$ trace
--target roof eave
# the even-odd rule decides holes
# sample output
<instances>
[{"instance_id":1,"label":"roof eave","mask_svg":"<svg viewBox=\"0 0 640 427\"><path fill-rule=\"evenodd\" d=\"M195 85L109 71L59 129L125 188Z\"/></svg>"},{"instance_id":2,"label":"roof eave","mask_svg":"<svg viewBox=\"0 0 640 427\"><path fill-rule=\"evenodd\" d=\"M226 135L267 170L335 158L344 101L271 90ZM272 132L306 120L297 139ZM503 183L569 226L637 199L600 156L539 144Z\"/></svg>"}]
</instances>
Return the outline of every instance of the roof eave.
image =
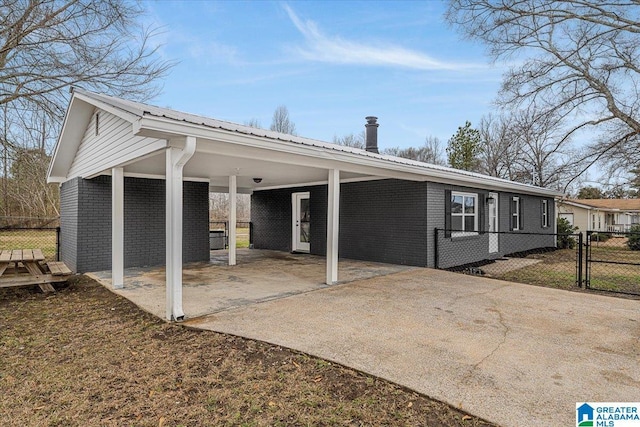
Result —
<instances>
[{"instance_id":1,"label":"roof eave","mask_svg":"<svg viewBox=\"0 0 640 427\"><path fill-rule=\"evenodd\" d=\"M323 146L315 146L297 142L292 139L284 140L255 135L178 120L172 118L149 115L145 115L138 123L138 131L164 132L176 135L188 135L201 138L222 140L226 142L241 143L248 146L273 150L275 148L283 151L326 159L329 155L332 159L352 164L367 166L413 174L423 178L433 178L437 181L443 181L459 185L509 191L529 194L542 195L555 198L562 196L562 192L481 175L462 173L453 169L430 168L428 164L416 162L413 164L393 161L386 156L365 154L350 151L336 150Z\"/></svg>"}]
</instances>

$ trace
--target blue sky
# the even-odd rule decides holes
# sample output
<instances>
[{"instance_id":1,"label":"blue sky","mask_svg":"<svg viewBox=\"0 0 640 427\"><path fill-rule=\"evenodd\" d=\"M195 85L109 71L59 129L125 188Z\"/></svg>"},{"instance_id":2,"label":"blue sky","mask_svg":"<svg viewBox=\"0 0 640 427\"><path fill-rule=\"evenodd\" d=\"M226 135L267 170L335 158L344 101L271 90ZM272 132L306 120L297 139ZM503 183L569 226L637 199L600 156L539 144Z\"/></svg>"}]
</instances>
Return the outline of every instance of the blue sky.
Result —
<instances>
[{"instance_id":1,"label":"blue sky","mask_svg":"<svg viewBox=\"0 0 640 427\"><path fill-rule=\"evenodd\" d=\"M299 135L331 142L333 136L362 132L367 115L379 116L379 148L417 146L429 135L440 137L443 143L467 120L477 124L481 116L494 110L491 104L498 90L503 69L490 64L482 46L462 39L443 19L445 3L434 1L347 2L337 1L324 2L302 1L295 2L237 1L148 2L147 24L162 27L162 34L156 40L162 44L161 53L165 58L180 61L165 79L163 93L151 102L157 105L240 123L256 118L264 128L268 128L274 111L278 105L286 105Z\"/></svg>"}]
</instances>

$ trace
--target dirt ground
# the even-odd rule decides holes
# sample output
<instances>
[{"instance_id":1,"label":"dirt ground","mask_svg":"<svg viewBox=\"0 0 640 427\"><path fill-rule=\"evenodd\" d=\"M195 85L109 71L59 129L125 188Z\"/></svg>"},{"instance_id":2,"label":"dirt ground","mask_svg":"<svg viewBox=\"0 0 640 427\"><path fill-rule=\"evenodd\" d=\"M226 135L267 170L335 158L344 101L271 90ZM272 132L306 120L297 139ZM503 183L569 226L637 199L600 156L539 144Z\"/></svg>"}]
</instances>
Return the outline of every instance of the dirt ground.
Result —
<instances>
[{"instance_id":1,"label":"dirt ground","mask_svg":"<svg viewBox=\"0 0 640 427\"><path fill-rule=\"evenodd\" d=\"M80 277L54 294L42 294L34 289L0 289L0 419L4 426L202 426L213 425L272 426L337 425L485 426L495 425L466 414L450 406L387 382L329 362L276 346L228 335L189 329L180 325L165 323L142 311L125 299L115 295L86 277Z\"/></svg>"}]
</instances>

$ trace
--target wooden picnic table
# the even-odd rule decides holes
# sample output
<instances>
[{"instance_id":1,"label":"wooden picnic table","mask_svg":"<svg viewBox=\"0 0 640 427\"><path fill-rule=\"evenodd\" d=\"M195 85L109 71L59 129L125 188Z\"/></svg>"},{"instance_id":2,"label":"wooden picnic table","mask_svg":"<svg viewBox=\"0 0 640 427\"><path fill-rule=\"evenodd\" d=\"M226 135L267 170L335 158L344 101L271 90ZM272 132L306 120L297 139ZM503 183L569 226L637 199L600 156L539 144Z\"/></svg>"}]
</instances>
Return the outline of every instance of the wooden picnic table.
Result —
<instances>
[{"instance_id":1,"label":"wooden picnic table","mask_svg":"<svg viewBox=\"0 0 640 427\"><path fill-rule=\"evenodd\" d=\"M72 273L70 269L62 262L56 262L52 261L44 263L45 258L41 249L14 249L12 250L0 250L0 287L4 287L34 285L38 284L43 291L56 291L50 283L65 282Z\"/></svg>"}]
</instances>

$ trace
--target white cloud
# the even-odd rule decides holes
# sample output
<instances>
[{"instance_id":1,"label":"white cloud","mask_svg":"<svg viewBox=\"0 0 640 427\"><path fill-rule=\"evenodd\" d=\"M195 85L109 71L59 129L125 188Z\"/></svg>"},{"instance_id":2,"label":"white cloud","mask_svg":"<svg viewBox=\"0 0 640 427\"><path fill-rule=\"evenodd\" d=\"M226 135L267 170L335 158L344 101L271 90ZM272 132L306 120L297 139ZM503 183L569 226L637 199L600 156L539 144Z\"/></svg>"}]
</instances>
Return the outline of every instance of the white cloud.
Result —
<instances>
[{"instance_id":1,"label":"white cloud","mask_svg":"<svg viewBox=\"0 0 640 427\"><path fill-rule=\"evenodd\" d=\"M337 36L329 37L322 33L314 21L308 20L303 22L288 5L283 5L290 19L306 40L306 46L294 48L295 52L306 59L316 61L343 64L353 64L377 66L389 66L425 70L464 70L485 68L485 65L449 62L436 59L424 53L389 44L385 45L371 45L355 41L346 40Z\"/></svg>"}]
</instances>

